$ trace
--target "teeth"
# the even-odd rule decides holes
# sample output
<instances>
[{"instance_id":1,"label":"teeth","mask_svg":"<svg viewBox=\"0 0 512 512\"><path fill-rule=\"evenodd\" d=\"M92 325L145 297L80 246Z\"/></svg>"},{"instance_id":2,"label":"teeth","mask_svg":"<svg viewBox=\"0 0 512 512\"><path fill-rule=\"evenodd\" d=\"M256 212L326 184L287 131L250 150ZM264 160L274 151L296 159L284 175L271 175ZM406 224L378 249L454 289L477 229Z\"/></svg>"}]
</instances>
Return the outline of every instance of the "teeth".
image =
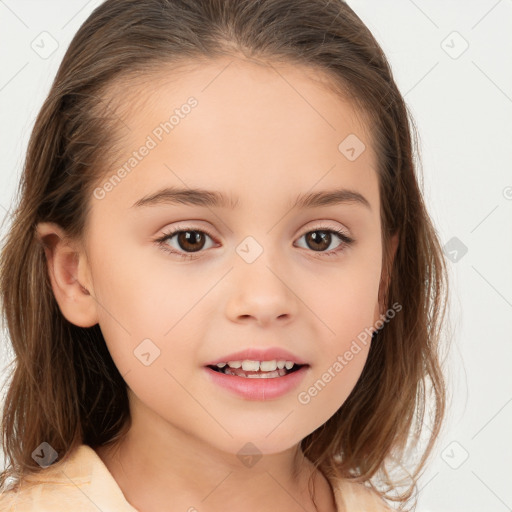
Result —
<instances>
[{"instance_id":1,"label":"teeth","mask_svg":"<svg viewBox=\"0 0 512 512\"><path fill-rule=\"evenodd\" d=\"M239 360L237 361L229 361L226 363L217 363L217 368L223 368L227 365L231 368L237 369L241 368L245 371L254 371L271 372L285 368L288 370L292 369L295 363L291 361L281 360L259 361L249 360L245 360L241 361Z\"/></svg>"},{"instance_id":2,"label":"teeth","mask_svg":"<svg viewBox=\"0 0 512 512\"><path fill-rule=\"evenodd\" d=\"M259 365L260 366L260 370L266 372L271 372L276 370L277 368L277 363L276 359L271 361L261 361Z\"/></svg>"},{"instance_id":3,"label":"teeth","mask_svg":"<svg viewBox=\"0 0 512 512\"><path fill-rule=\"evenodd\" d=\"M260 374L249 374L248 373L247 378L275 378L280 376L283 374L281 374L277 371L271 371L273 372L269 372Z\"/></svg>"},{"instance_id":4,"label":"teeth","mask_svg":"<svg viewBox=\"0 0 512 512\"><path fill-rule=\"evenodd\" d=\"M225 375L230 375L254 379L262 379L282 377L286 375L286 369L279 369L275 371L256 374L248 374L242 375L231 369L227 368L225 371Z\"/></svg>"},{"instance_id":5,"label":"teeth","mask_svg":"<svg viewBox=\"0 0 512 512\"><path fill-rule=\"evenodd\" d=\"M260 363L259 361L245 360L242 363L242 369L245 371L258 371L260 367Z\"/></svg>"}]
</instances>

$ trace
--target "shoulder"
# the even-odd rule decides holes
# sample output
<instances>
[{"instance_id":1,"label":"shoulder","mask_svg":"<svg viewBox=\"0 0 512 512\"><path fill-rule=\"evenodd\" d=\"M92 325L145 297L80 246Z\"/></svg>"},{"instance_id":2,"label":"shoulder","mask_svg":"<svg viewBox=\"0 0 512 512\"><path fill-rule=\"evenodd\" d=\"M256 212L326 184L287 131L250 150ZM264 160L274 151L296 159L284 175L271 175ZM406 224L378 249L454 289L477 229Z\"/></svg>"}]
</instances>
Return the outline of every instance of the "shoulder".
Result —
<instances>
[{"instance_id":1,"label":"shoulder","mask_svg":"<svg viewBox=\"0 0 512 512\"><path fill-rule=\"evenodd\" d=\"M21 486L16 490L8 490L0 494L0 512L49 512L66 511L71 509L87 511L92 510L91 504L84 501L85 495L81 493L79 489L84 486L78 486L73 489L69 486L55 483L38 483L34 482L26 483L22 482Z\"/></svg>"},{"instance_id":2,"label":"shoulder","mask_svg":"<svg viewBox=\"0 0 512 512\"><path fill-rule=\"evenodd\" d=\"M73 510L84 512L103 510L116 510L116 512L137 512L134 508L127 502L115 480L94 450L86 445L81 445L61 461L45 468L36 473L25 476L17 489L0 493L0 512L66 512Z\"/></svg>"},{"instance_id":3,"label":"shoulder","mask_svg":"<svg viewBox=\"0 0 512 512\"><path fill-rule=\"evenodd\" d=\"M336 500L339 512L392 512L393 510L385 502L378 492L363 483L347 480L349 479L342 479L336 481L333 485Z\"/></svg>"},{"instance_id":4,"label":"shoulder","mask_svg":"<svg viewBox=\"0 0 512 512\"><path fill-rule=\"evenodd\" d=\"M38 510L45 512L51 510L42 502L41 495L42 487L37 485L31 486L32 485L26 486L22 484L20 488L16 490L7 490L1 493L0 494L0 512L30 512Z\"/></svg>"},{"instance_id":5,"label":"shoulder","mask_svg":"<svg viewBox=\"0 0 512 512\"><path fill-rule=\"evenodd\" d=\"M74 475L66 479L66 470L64 465L59 465L63 469L59 472L51 466L24 477L15 489L8 489L0 494L0 512L56 512L72 510L79 510L84 511L97 510L87 498L90 493L91 482L86 473L82 476Z\"/></svg>"}]
</instances>

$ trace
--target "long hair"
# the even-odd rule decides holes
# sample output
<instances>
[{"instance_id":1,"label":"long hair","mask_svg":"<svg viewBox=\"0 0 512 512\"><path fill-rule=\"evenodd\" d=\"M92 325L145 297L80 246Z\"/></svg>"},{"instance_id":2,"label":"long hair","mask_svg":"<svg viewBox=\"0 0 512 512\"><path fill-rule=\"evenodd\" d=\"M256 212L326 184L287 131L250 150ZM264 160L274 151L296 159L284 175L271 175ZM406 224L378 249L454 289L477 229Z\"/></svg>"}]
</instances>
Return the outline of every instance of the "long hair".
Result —
<instances>
[{"instance_id":1,"label":"long hair","mask_svg":"<svg viewBox=\"0 0 512 512\"><path fill-rule=\"evenodd\" d=\"M114 86L149 75L166 65L235 56L308 66L327 75L334 91L354 102L367 121L378 160L384 267L390 283L378 293L385 307L398 303L404 308L375 335L362 374L343 406L323 425L301 441L302 452L327 476L371 482L377 475L388 491L378 491L386 498L403 504L412 496L418 478L440 432L445 411L446 393L441 363L442 326L446 308L447 274L440 244L422 198L415 155L417 147L414 124L396 84L385 55L370 31L347 4L340 0L108 0L94 10L75 35L65 55L31 134L11 225L2 246L0 288L3 312L14 353L2 418L2 444L8 465L0 477L0 488L5 487L7 478L41 470L31 454L43 442L49 443L63 460L80 442L95 447L116 441L127 431L130 420L126 384L113 363L98 325L88 328L77 327L65 320L52 293L43 245L34 233L38 222L55 222L72 238L81 239L86 226L92 189L102 176L115 145L116 118L109 92ZM398 486L390 471L404 462L409 442L417 443L423 430L427 410L429 427L427 443L410 475L410 485L398 496L387 493ZM389 257L390 238L396 232L399 241L394 260Z\"/></svg>"}]
</instances>

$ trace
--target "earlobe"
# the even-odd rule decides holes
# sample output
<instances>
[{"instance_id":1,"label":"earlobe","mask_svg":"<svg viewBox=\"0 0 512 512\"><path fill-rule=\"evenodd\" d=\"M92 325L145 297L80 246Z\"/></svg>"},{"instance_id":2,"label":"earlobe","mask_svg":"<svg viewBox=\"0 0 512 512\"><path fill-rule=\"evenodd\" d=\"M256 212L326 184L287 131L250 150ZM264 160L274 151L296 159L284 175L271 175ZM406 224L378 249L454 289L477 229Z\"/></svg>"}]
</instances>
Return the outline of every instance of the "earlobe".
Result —
<instances>
[{"instance_id":1,"label":"earlobe","mask_svg":"<svg viewBox=\"0 0 512 512\"><path fill-rule=\"evenodd\" d=\"M45 251L48 273L54 295L64 317L70 322L80 327L90 327L98 323L96 302L94 299L92 287L88 279L88 263L78 244L69 240L61 227L54 223L43 222L38 224L36 230L36 235Z\"/></svg>"}]
</instances>

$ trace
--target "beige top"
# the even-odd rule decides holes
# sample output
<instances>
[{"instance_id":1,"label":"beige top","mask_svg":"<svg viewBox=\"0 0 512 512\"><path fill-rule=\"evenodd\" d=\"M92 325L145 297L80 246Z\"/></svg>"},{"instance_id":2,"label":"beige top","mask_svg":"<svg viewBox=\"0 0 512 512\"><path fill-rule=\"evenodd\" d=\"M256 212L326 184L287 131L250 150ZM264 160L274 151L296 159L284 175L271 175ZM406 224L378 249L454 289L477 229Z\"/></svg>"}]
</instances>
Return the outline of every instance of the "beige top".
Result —
<instances>
[{"instance_id":1,"label":"beige top","mask_svg":"<svg viewBox=\"0 0 512 512\"><path fill-rule=\"evenodd\" d=\"M89 445L81 444L63 464L56 467L49 466L39 474L26 476L19 492L9 491L0 494L0 512L139 512L126 499L115 479L101 459ZM338 512L384 512L392 510L372 491L363 485L345 481L334 489Z\"/></svg>"}]
</instances>

